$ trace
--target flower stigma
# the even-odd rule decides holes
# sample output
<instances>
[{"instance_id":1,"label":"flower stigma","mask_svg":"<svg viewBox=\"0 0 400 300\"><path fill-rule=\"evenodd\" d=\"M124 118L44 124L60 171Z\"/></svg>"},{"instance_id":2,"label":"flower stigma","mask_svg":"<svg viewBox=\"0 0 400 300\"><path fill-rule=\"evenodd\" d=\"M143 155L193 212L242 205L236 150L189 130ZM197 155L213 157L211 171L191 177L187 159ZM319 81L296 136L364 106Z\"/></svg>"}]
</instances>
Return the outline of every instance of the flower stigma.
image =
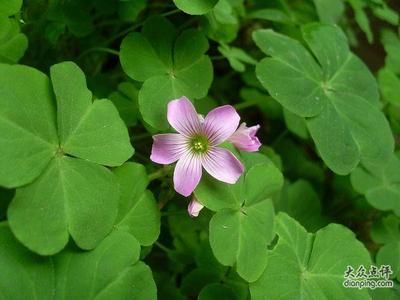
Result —
<instances>
[{"instance_id":1,"label":"flower stigma","mask_svg":"<svg viewBox=\"0 0 400 300\"><path fill-rule=\"evenodd\" d=\"M192 137L190 141L190 147L193 152L197 154L201 154L207 152L209 146L209 142L208 138L202 135L197 135L193 137Z\"/></svg>"}]
</instances>

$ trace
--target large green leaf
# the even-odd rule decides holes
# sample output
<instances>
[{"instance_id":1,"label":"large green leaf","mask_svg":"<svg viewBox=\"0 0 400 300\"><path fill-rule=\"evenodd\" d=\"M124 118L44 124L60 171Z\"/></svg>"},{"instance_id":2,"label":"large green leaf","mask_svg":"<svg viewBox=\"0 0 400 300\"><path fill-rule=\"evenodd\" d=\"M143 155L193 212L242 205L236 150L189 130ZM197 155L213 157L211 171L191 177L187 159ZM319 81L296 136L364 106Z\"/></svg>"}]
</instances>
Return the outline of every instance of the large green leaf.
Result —
<instances>
[{"instance_id":1,"label":"large green leaf","mask_svg":"<svg viewBox=\"0 0 400 300\"><path fill-rule=\"evenodd\" d=\"M116 166L120 165L130 157L133 153L126 127L120 117L118 112L110 100L97 100L92 103L92 94L87 88L84 74L77 65L71 62L64 62L51 67L51 77L54 90L57 100L57 108L58 124L60 140L60 146L63 152L84 159L97 163L110 166Z\"/></svg>"},{"instance_id":2,"label":"large green leaf","mask_svg":"<svg viewBox=\"0 0 400 300\"><path fill-rule=\"evenodd\" d=\"M252 299L339 299L370 299L367 290L349 289L343 288L344 274L348 265L357 268L363 264L367 269L371 263L369 253L362 244L357 240L352 232L341 225L331 224L314 234L307 233L301 225L284 213L280 213L276 218L276 229L279 239L274 249L269 253L267 266L259 280L249 285Z\"/></svg>"},{"instance_id":3,"label":"large green leaf","mask_svg":"<svg viewBox=\"0 0 400 300\"><path fill-rule=\"evenodd\" d=\"M18 239L29 248L43 255L53 254L64 248L71 234L77 245L84 249L93 249L109 233L117 215L119 194L118 186L113 174L104 167L85 161L65 156L61 156L53 159L43 173L31 184L18 189L14 198L9 207L8 217L11 228Z\"/></svg>"},{"instance_id":4,"label":"large green leaf","mask_svg":"<svg viewBox=\"0 0 400 300\"><path fill-rule=\"evenodd\" d=\"M313 0L314 4L316 7L317 13L319 18L321 22L329 24L337 24L343 16L343 15L345 8L344 4L342 0Z\"/></svg>"},{"instance_id":5,"label":"large green leaf","mask_svg":"<svg viewBox=\"0 0 400 300\"><path fill-rule=\"evenodd\" d=\"M376 166L370 166L358 167L351 175L351 181L354 189L360 193L364 194L368 202L375 207L382 210L393 210L400 217L400 159L394 154L389 161L384 165L378 167Z\"/></svg>"},{"instance_id":6,"label":"large green leaf","mask_svg":"<svg viewBox=\"0 0 400 300\"><path fill-rule=\"evenodd\" d=\"M209 11L217 4L218 0L174 0L175 5L181 10L188 14L193 15L201 15L206 13Z\"/></svg>"},{"instance_id":7,"label":"large green leaf","mask_svg":"<svg viewBox=\"0 0 400 300\"><path fill-rule=\"evenodd\" d=\"M311 24L302 28L303 36L318 61L297 41L270 30L257 30L253 37L260 49L271 57L263 59L257 66L256 71L258 78L271 95L287 109L299 116L306 118L309 131L323 160L335 172L342 175L350 173L360 162L379 165L387 161L393 152L394 143L390 128L383 114L379 109L378 91L375 79L360 59L350 52L345 36L338 27L330 25Z\"/></svg>"},{"instance_id":8,"label":"large green leaf","mask_svg":"<svg viewBox=\"0 0 400 300\"><path fill-rule=\"evenodd\" d=\"M56 127L55 103L48 78L43 74L29 67L0 65L0 103L1 107L0 120L1 137L0 142L0 185L11 187L23 186L17 192L9 207L8 216L11 228L19 240L32 250L42 254L53 254L59 251L66 245L70 234L78 245L85 249L92 249L102 240L111 229L117 214L119 195L118 184L111 172L97 163L108 165L121 165L133 153L126 127L111 102L107 100L98 100L92 103L91 94L87 89L83 73L74 63L66 62L54 66L51 71L54 91L57 99L58 121L58 136Z\"/></svg>"},{"instance_id":9,"label":"large green leaf","mask_svg":"<svg viewBox=\"0 0 400 300\"><path fill-rule=\"evenodd\" d=\"M209 178L201 182L195 192L197 198L203 205L218 212L210 220L210 244L216 258L224 265L235 266L239 275L248 281L254 281L260 276L267 263L267 248L273 237L273 223L274 211L270 197L280 190L283 183L282 173L270 162L258 164L249 169L244 178L234 185L221 184Z\"/></svg>"},{"instance_id":10,"label":"large green leaf","mask_svg":"<svg viewBox=\"0 0 400 300\"><path fill-rule=\"evenodd\" d=\"M54 102L52 97L48 78L40 72L29 67L4 65L0 64L0 176L0 185L8 187L16 187L30 182L42 172L57 150L58 146L58 140L56 128Z\"/></svg>"},{"instance_id":11,"label":"large green leaf","mask_svg":"<svg viewBox=\"0 0 400 300\"><path fill-rule=\"evenodd\" d=\"M149 181L144 166L136 163L127 163L113 171L119 182L121 194L119 206L119 211L117 221L115 226L117 230L124 230L130 233L139 241L141 245L148 246L156 241L160 232L160 213L155 199L152 193L146 189Z\"/></svg>"},{"instance_id":12,"label":"large green leaf","mask_svg":"<svg viewBox=\"0 0 400 300\"><path fill-rule=\"evenodd\" d=\"M139 94L139 106L143 119L152 126L159 129L168 129L168 124L166 118L167 102L185 95L192 100L205 97L212 81L213 75L212 65L209 57L204 55L208 48L208 41L201 32L193 29L187 30L176 36L176 31L173 25L165 19L160 17L152 17L144 25L141 33L132 33L122 41L120 55L121 64L125 72L133 79L144 82Z\"/></svg>"},{"instance_id":13,"label":"large green leaf","mask_svg":"<svg viewBox=\"0 0 400 300\"><path fill-rule=\"evenodd\" d=\"M45 300L74 299L156 299L156 287L152 277L151 270L143 263L139 261L140 247L137 241L127 233L121 232L115 232L106 238L95 250L88 252L81 251L71 246L56 256L50 257L41 257L30 252L19 244L14 238L6 224L2 223L0 227L0 260L3 271L0 276L1 295L6 299L14 300L25 299L41 299Z\"/></svg>"}]
</instances>

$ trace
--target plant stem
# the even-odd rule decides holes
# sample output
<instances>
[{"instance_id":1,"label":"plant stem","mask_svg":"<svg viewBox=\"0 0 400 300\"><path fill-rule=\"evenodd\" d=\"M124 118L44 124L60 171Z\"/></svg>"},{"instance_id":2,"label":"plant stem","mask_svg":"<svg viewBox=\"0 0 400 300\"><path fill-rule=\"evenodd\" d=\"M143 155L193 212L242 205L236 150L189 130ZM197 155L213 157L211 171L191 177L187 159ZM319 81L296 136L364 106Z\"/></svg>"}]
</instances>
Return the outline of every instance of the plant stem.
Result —
<instances>
[{"instance_id":1,"label":"plant stem","mask_svg":"<svg viewBox=\"0 0 400 300\"><path fill-rule=\"evenodd\" d=\"M119 56L119 52L115 50L109 48L103 47L93 47L83 52L78 58L78 60L82 58L84 56L91 52L103 52L111 54L118 56Z\"/></svg>"},{"instance_id":2,"label":"plant stem","mask_svg":"<svg viewBox=\"0 0 400 300\"><path fill-rule=\"evenodd\" d=\"M173 251L173 250L169 248L157 241L154 243L154 244L162 250L167 253L169 253Z\"/></svg>"},{"instance_id":3,"label":"plant stem","mask_svg":"<svg viewBox=\"0 0 400 300\"><path fill-rule=\"evenodd\" d=\"M162 168L148 175L149 181L152 181L159 178L163 177L169 173L170 168L168 166L164 166L164 168Z\"/></svg>"}]
</instances>

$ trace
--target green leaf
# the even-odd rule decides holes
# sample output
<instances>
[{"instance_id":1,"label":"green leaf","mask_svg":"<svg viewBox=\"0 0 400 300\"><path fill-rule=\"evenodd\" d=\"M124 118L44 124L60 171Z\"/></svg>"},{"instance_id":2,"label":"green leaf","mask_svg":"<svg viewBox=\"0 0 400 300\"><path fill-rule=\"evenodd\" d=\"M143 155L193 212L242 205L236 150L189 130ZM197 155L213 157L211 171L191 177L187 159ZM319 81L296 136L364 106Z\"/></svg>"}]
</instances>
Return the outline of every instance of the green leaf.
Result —
<instances>
[{"instance_id":1,"label":"green leaf","mask_svg":"<svg viewBox=\"0 0 400 300\"><path fill-rule=\"evenodd\" d=\"M360 193L364 194L368 202L373 206L381 210L393 210L400 217L400 160L394 154L389 161L385 165L379 166L366 166L357 168L351 175L351 181L354 189Z\"/></svg>"},{"instance_id":2,"label":"green leaf","mask_svg":"<svg viewBox=\"0 0 400 300\"><path fill-rule=\"evenodd\" d=\"M309 135L308 133L307 124L304 118L301 117L297 115L286 109L283 109L283 114L285 123L288 129L295 134L300 137L304 139L307 139Z\"/></svg>"},{"instance_id":3,"label":"green leaf","mask_svg":"<svg viewBox=\"0 0 400 300\"><path fill-rule=\"evenodd\" d=\"M206 33L209 38L219 42L223 42L228 43L232 42L236 37L238 33L240 27L237 14L235 11L234 3L227 0L219 0L217 4L205 17L203 26Z\"/></svg>"},{"instance_id":4,"label":"green leaf","mask_svg":"<svg viewBox=\"0 0 400 300\"><path fill-rule=\"evenodd\" d=\"M269 21L286 24L289 24L293 23L291 19L286 13L281 10L272 8L267 8L263 9L259 9L248 13L247 17L253 19L259 19Z\"/></svg>"},{"instance_id":5,"label":"green leaf","mask_svg":"<svg viewBox=\"0 0 400 300\"><path fill-rule=\"evenodd\" d=\"M168 102L184 95L193 100L205 97L211 84L213 76L212 65L208 56L204 55L208 48L208 41L201 32L191 29L184 31L177 38L174 26L162 17L152 17L144 25L141 33L134 33L127 36L122 42L120 56L121 64L125 72L133 79L144 82L139 94L139 106L143 119L150 125L161 130L167 129L166 111Z\"/></svg>"},{"instance_id":6,"label":"green leaf","mask_svg":"<svg viewBox=\"0 0 400 300\"><path fill-rule=\"evenodd\" d=\"M233 69L239 72L243 72L245 69L245 63L250 64L256 64L256 61L242 49L234 47L230 47L227 45L222 43L218 48L218 50L222 55L228 59L229 63Z\"/></svg>"},{"instance_id":7,"label":"green leaf","mask_svg":"<svg viewBox=\"0 0 400 300\"><path fill-rule=\"evenodd\" d=\"M369 43L373 43L373 34L370 25L368 17L364 9L367 5L367 3L363 0L347 0L352 8L354 12L355 16L355 19L357 23L361 29L365 34L367 38Z\"/></svg>"},{"instance_id":8,"label":"green leaf","mask_svg":"<svg viewBox=\"0 0 400 300\"><path fill-rule=\"evenodd\" d=\"M0 63L8 63L12 64L18 62L23 56L28 46L28 40L26 36L20 32L19 23L15 20L6 18L2 19L0 16Z\"/></svg>"},{"instance_id":9,"label":"green leaf","mask_svg":"<svg viewBox=\"0 0 400 300\"><path fill-rule=\"evenodd\" d=\"M208 12L209 11L217 4L218 0L174 0L175 5L181 10L188 14L193 15L202 15Z\"/></svg>"},{"instance_id":10,"label":"green leaf","mask_svg":"<svg viewBox=\"0 0 400 300\"><path fill-rule=\"evenodd\" d=\"M379 87L383 98L388 102L394 105L399 106L400 106L400 78L396 76L397 75L388 68L384 68L379 71L378 76Z\"/></svg>"},{"instance_id":11,"label":"green leaf","mask_svg":"<svg viewBox=\"0 0 400 300\"><path fill-rule=\"evenodd\" d=\"M383 265L387 265L391 266L391 271L392 269L393 273L390 277L390 278L394 278L399 277L400 273L400 239L399 241L386 244L380 248L376 256L376 264L380 266Z\"/></svg>"},{"instance_id":12,"label":"green leaf","mask_svg":"<svg viewBox=\"0 0 400 300\"><path fill-rule=\"evenodd\" d=\"M58 146L58 139L56 130L55 111L48 78L38 70L23 66L12 66L0 64L0 158L0 185L7 187L14 187L26 184L35 179L46 167L57 150Z\"/></svg>"},{"instance_id":13,"label":"green leaf","mask_svg":"<svg viewBox=\"0 0 400 300\"><path fill-rule=\"evenodd\" d=\"M8 211L8 219L13 232L22 243L32 250L44 255L57 253L68 243L69 233L80 248L87 249L95 248L110 231L116 217L119 193L118 186L113 174L104 167L85 161L65 156L61 156L53 159L43 173L31 184L18 189Z\"/></svg>"},{"instance_id":14,"label":"green leaf","mask_svg":"<svg viewBox=\"0 0 400 300\"><path fill-rule=\"evenodd\" d=\"M309 52L297 41L269 30L259 30L255 32L253 38L262 51L271 56L262 60L257 66L256 71L258 78L271 95L287 109L295 114L306 118L309 131L323 160L334 172L342 175L350 173L359 163L381 164L387 161L391 155L394 147L392 134L387 121L379 109L379 101L376 81L363 63L354 55L350 51L345 37L338 27L328 25L313 24L303 27L303 36L309 46L318 60L319 65Z\"/></svg>"},{"instance_id":15,"label":"green leaf","mask_svg":"<svg viewBox=\"0 0 400 300\"><path fill-rule=\"evenodd\" d=\"M0 287L2 298L11 300L30 299L39 299L38 294L40 293L40 299L53 299L53 295L55 276L52 261L46 257L41 257L31 252L20 244L14 237L6 223L2 222L0 225L0 263L2 267L2 272L0 272Z\"/></svg>"},{"instance_id":16,"label":"green leaf","mask_svg":"<svg viewBox=\"0 0 400 300\"><path fill-rule=\"evenodd\" d=\"M245 204L240 210L226 210L218 211L213 217L210 222L210 243L214 254L221 264L231 266L235 264L238 274L246 280L250 282L255 281L262 273L267 263L267 248L273 237L273 217L274 215L272 201L267 199L253 204Z\"/></svg>"},{"instance_id":17,"label":"green leaf","mask_svg":"<svg viewBox=\"0 0 400 300\"><path fill-rule=\"evenodd\" d=\"M119 206L119 211L116 224L115 226L117 230L123 230L130 233L144 246L148 246L156 241L160 233L160 213L155 199L152 193L146 189L149 181L144 166L136 163L125 163L124 165L114 170L114 172L119 182L121 194Z\"/></svg>"},{"instance_id":18,"label":"green leaf","mask_svg":"<svg viewBox=\"0 0 400 300\"><path fill-rule=\"evenodd\" d=\"M77 65L71 62L64 62L51 67L51 77L55 94L57 99L58 123L61 147L63 152L77 157L97 163L110 166L119 166L133 154L133 150L131 145L126 127L120 118L118 112L110 100L97 100L92 103L92 94L87 88L84 74Z\"/></svg>"},{"instance_id":19,"label":"green leaf","mask_svg":"<svg viewBox=\"0 0 400 300\"><path fill-rule=\"evenodd\" d=\"M5 16L6 17L11 16L16 14L20 11L23 1L21 0L0 0L0 15L1 17Z\"/></svg>"},{"instance_id":20,"label":"green leaf","mask_svg":"<svg viewBox=\"0 0 400 300\"><path fill-rule=\"evenodd\" d=\"M206 286L202 289L198 297L198 300L233 300L237 299L237 298L233 290L225 285L218 283L214 283Z\"/></svg>"},{"instance_id":21,"label":"green leaf","mask_svg":"<svg viewBox=\"0 0 400 300\"><path fill-rule=\"evenodd\" d=\"M128 82L124 82L118 85L118 91L112 93L109 98L113 103L119 112L120 116L124 121L127 127L132 127L136 125L138 120L139 115L138 100L138 93L139 91L134 84Z\"/></svg>"},{"instance_id":22,"label":"green leaf","mask_svg":"<svg viewBox=\"0 0 400 300\"><path fill-rule=\"evenodd\" d=\"M129 22L134 22L137 18L140 13L146 8L146 0L120 0L119 3L119 8L118 12L121 20Z\"/></svg>"},{"instance_id":23,"label":"green leaf","mask_svg":"<svg viewBox=\"0 0 400 300\"><path fill-rule=\"evenodd\" d=\"M12 235L6 224L2 223L0 227L0 251L1 255L0 260L4 272L0 276L0 282L3 297L10 300L29 299L122 299L156 299L156 287L152 277L151 270L143 262L138 262L140 251L140 247L137 241L127 233L121 232L115 232L107 237L95 250L88 252L82 252L72 246L54 257L40 257L28 251L18 243Z\"/></svg>"},{"instance_id":24,"label":"green leaf","mask_svg":"<svg viewBox=\"0 0 400 300\"><path fill-rule=\"evenodd\" d=\"M371 231L371 237L373 241L380 244L385 244L400 241L400 219L393 214L385 217L379 220L373 224Z\"/></svg>"},{"instance_id":25,"label":"green leaf","mask_svg":"<svg viewBox=\"0 0 400 300\"><path fill-rule=\"evenodd\" d=\"M343 16L343 15L345 8L344 4L342 0L313 0L314 4L316 7L317 13L319 18L321 22L329 24L337 24Z\"/></svg>"},{"instance_id":26,"label":"green leaf","mask_svg":"<svg viewBox=\"0 0 400 300\"><path fill-rule=\"evenodd\" d=\"M268 256L268 264L259 280L250 284L250 292L253 300L264 299L347 299L370 299L367 290L349 289L343 288L344 274L348 265L358 268L361 264L368 268L371 262L368 251L355 237L353 233L342 225L331 224L314 234L307 233L303 227L284 213L280 213L276 218L276 231L279 237L278 243Z\"/></svg>"},{"instance_id":27,"label":"green leaf","mask_svg":"<svg viewBox=\"0 0 400 300\"><path fill-rule=\"evenodd\" d=\"M253 166L246 174L244 179L229 187L222 184L215 186L202 182L196 190L195 195L202 204L211 209L218 210L210 222L210 244L216 258L224 265L232 266L236 263L237 273L247 281L254 281L259 277L266 265L266 250L273 237L273 220L274 212L272 202L269 198L279 191L283 183L282 173L271 163L264 163Z\"/></svg>"},{"instance_id":28,"label":"green leaf","mask_svg":"<svg viewBox=\"0 0 400 300\"><path fill-rule=\"evenodd\" d=\"M400 74L400 58L398 54L400 50L400 38L395 32L387 30L383 30L381 36L381 41L387 54L386 58L385 59L385 66L390 69L396 74Z\"/></svg>"},{"instance_id":29,"label":"green leaf","mask_svg":"<svg viewBox=\"0 0 400 300\"><path fill-rule=\"evenodd\" d=\"M280 196L281 196L275 207L279 211L283 211L295 219L307 229L313 231L317 228L320 222L321 208L320 199L310 183L302 179L300 179L292 184L285 185Z\"/></svg>"}]
</instances>

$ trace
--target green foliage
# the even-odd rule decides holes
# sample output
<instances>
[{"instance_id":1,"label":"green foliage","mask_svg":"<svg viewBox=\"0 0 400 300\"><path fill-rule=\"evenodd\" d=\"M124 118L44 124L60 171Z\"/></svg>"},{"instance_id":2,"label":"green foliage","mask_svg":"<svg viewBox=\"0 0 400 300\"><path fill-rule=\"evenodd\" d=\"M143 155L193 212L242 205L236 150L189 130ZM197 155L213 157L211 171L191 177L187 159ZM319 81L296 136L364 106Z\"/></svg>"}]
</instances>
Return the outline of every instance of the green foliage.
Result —
<instances>
[{"instance_id":1,"label":"green foliage","mask_svg":"<svg viewBox=\"0 0 400 300\"><path fill-rule=\"evenodd\" d=\"M254 39L260 49L272 57L263 59L257 66L257 76L263 85L277 101L281 103L285 108L299 116L306 118L308 129L324 162L335 172L342 175L350 173L360 162L379 165L386 162L393 151L394 144L390 128L383 114L379 111L377 86L375 80L364 64L353 54L349 50L345 36L337 27L326 25L313 24L303 27L303 37L318 60L319 65L306 49L297 41L269 30L260 30L255 32Z\"/></svg>"},{"instance_id":2,"label":"green foliage","mask_svg":"<svg viewBox=\"0 0 400 300\"><path fill-rule=\"evenodd\" d=\"M178 98L184 95L192 99L205 97L212 80L213 75L211 62L208 56L204 55L208 48L208 43L204 36L198 30L187 30L177 36L175 26L165 19L160 17L155 17L148 20L143 26L142 33L134 33L127 36L122 42L120 59L124 71L133 79L144 82L139 94L139 106L144 120L153 127L161 129L167 129L166 113L167 105L170 99Z\"/></svg>"},{"instance_id":3,"label":"green foliage","mask_svg":"<svg viewBox=\"0 0 400 300\"><path fill-rule=\"evenodd\" d=\"M314 234L308 233L298 222L283 213L276 216L276 231L279 238L278 242L274 249L269 253L267 266L259 280L250 285L250 291L253 299L279 298L283 299L304 298L309 299L313 297L333 299L369 299L368 292L364 290L342 288L343 272L347 265L362 265L367 266L371 265L369 254L363 245L356 240L352 232L341 225L331 224Z\"/></svg>"},{"instance_id":4,"label":"green foliage","mask_svg":"<svg viewBox=\"0 0 400 300\"><path fill-rule=\"evenodd\" d=\"M399 6L396 1L378 0L150 0L30 0L0 0L0 299L122 299L159 300L356 299L400 299L400 69ZM219 168L218 172L229 172L222 164L231 163L240 172L239 162L213 157L208 151L218 146L230 151L242 163L243 171L234 184L217 181L203 166L201 180L188 198L175 191L177 179L176 164L191 141L157 148L158 134L177 134L167 119L168 103L185 95L195 106L200 122L215 108L225 106L207 129L221 127L214 137L224 136L236 119L227 112L234 108L240 117L240 130L219 145L208 142L207 153L195 158ZM374 268L391 267L386 279L380 274L373 279L362 274L362 266L368 274ZM174 119L189 131L195 129L184 121L186 114L182 111ZM393 284L393 288L365 286L373 280ZM182 180L191 179L191 160L179 163L188 171ZM255 152L243 151L250 143L262 143ZM174 162L164 165L153 162L157 155ZM350 281L364 286L358 288L345 286Z\"/></svg>"}]
</instances>

